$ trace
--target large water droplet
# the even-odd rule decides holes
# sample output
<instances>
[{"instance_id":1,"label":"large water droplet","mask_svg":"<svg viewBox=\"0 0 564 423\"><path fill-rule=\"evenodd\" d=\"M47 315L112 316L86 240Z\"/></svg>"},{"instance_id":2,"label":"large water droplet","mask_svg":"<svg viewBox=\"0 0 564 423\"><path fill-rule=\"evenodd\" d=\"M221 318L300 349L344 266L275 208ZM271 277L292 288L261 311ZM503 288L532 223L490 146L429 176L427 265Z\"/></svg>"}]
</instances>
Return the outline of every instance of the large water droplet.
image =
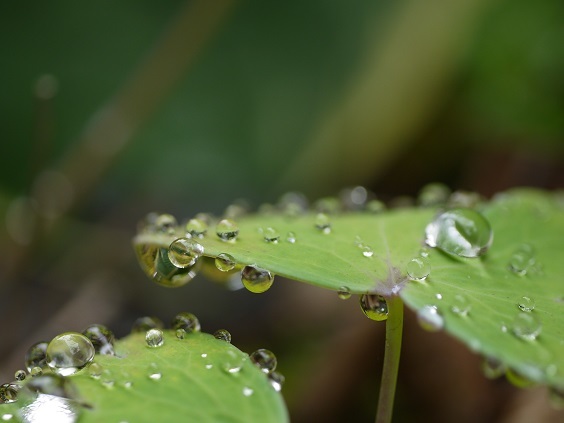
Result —
<instances>
[{"instance_id":1,"label":"large water droplet","mask_svg":"<svg viewBox=\"0 0 564 423\"><path fill-rule=\"evenodd\" d=\"M342 286L338 291L337 293L339 298L343 300L346 300L350 298L351 296L350 290L348 287L344 286Z\"/></svg>"},{"instance_id":2,"label":"large water droplet","mask_svg":"<svg viewBox=\"0 0 564 423\"><path fill-rule=\"evenodd\" d=\"M194 238L203 238L207 232L208 228L208 222L198 218L194 218L189 220L186 224L185 229L187 236Z\"/></svg>"},{"instance_id":3,"label":"large water droplet","mask_svg":"<svg viewBox=\"0 0 564 423\"><path fill-rule=\"evenodd\" d=\"M429 276L431 269L430 263L426 258L422 257L416 257L409 262L406 269L408 275L410 279L417 281L423 281Z\"/></svg>"},{"instance_id":4,"label":"large water droplet","mask_svg":"<svg viewBox=\"0 0 564 423\"><path fill-rule=\"evenodd\" d=\"M423 329L433 332L441 330L444 326L444 320L442 316L438 311L436 306L427 305L417 311L417 318L418 322Z\"/></svg>"},{"instance_id":5,"label":"large water droplet","mask_svg":"<svg viewBox=\"0 0 564 423\"><path fill-rule=\"evenodd\" d=\"M216 257L215 262L216 268L222 272L227 272L233 270L236 264L236 262L234 258L230 255L225 253L221 253Z\"/></svg>"},{"instance_id":6,"label":"large water droplet","mask_svg":"<svg viewBox=\"0 0 564 423\"><path fill-rule=\"evenodd\" d=\"M455 294L451 308L452 312L460 316L466 316L471 309L471 305L468 299L464 295L460 294Z\"/></svg>"},{"instance_id":7,"label":"large water droplet","mask_svg":"<svg viewBox=\"0 0 564 423\"><path fill-rule=\"evenodd\" d=\"M40 393L29 403L20 409L20 415L23 423L55 422L60 423L76 423L79 419L82 408L77 401L72 400L58 396Z\"/></svg>"},{"instance_id":8,"label":"large water droplet","mask_svg":"<svg viewBox=\"0 0 564 423\"><path fill-rule=\"evenodd\" d=\"M268 290L272 286L274 278L274 275L270 272L255 265L249 265L244 267L241 273L241 279L243 284L246 289L253 293L262 293Z\"/></svg>"},{"instance_id":9,"label":"large water droplet","mask_svg":"<svg viewBox=\"0 0 564 423\"><path fill-rule=\"evenodd\" d=\"M325 234L329 234L331 231L331 224L329 216L325 213L318 213L315 218L315 227L320 231Z\"/></svg>"},{"instance_id":10,"label":"large water droplet","mask_svg":"<svg viewBox=\"0 0 564 423\"><path fill-rule=\"evenodd\" d=\"M173 265L179 268L186 268L195 264L197 260L204 252L204 248L202 245L191 239L185 238L178 238L171 243L168 250L168 258Z\"/></svg>"},{"instance_id":11,"label":"large water droplet","mask_svg":"<svg viewBox=\"0 0 564 423\"><path fill-rule=\"evenodd\" d=\"M17 401L18 397L18 393L20 389L19 385L12 383L6 383L1 385L0 386L0 399L5 403L12 403Z\"/></svg>"},{"instance_id":12,"label":"large water droplet","mask_svg":"<svg viewBox=\"0 0 564 423\"><path fill-rule=\"evenodd\" d=\"M111 331L105 326L99 324L95 324L90 326L83 331L83 335L87 337L92 343L94 347L96 352L103 355L114 355L114 347L115 337L112 331Z\"/></svg>"},{"instance_id":13,"label":"large water droplet","mask_svg":"<svg viewBox=\"0 0 564 423\"><path fill-rule=\"evenodd\" d=\"M214 337L217 339L230 343L232 339L230 332L224 329L219 329L214 333Z\"/></svg>"},{"instance_id":14,"label":"large water droplet","mask_svg":"<svg viewBox=\"0 0 564 423\"><path fill-rule=\"evenodd\" d=\"M424 186L421 190L418 197L418 204L423 207L433 207L437 206L444 205L449 197L451 191L446 185L439 183L431 183Z\"/></svg>"},{"instance_id":15,"label":"large water droplet","mask_svg":"<svg viewBox=\"0 0 564 423\"><path fill-rule=\"evenodd\" d=\"M526 312L530 312L534 310L536 304L534 299L531 298L526 296L524 296L519 299L518 304L518 308L523 311Z\"/></svg>"},{"instance_id":16,"label":"large water droplet","mask_svg":"<svg viewBox=\"0 0 564 423\"><path fill-rule=\"evenodd\" d=\"M250 355L251 361L263 372L267 374L275 370L277 363L277 359L275 355L270 351L266 349L259 349L255 351Z\"/></svg>"},{"instance_id":17,"label":"large water droplet","mask_svg":"<svg viewBox=\"0 0 564 423\"><path fill-rule=\"evenodd\" d=\"M493 237L493 233L490 224L481 214L474 210L461 208L447 211L436 217L426 228L426 243L431 247L436 247L448 253L469 258L477 257L485 253L492 243Z\"/></svg>"},{"instance_id":18,"label":"large water droplet","mask_svg":"<svg viewBox=\"0 0 564 423\"><path fill-rule=\"evenodd\" d=\"M512 329L514 334L519 338L524 340L531 341L535 340L540 334L542 330L542 326L540 321L533 313L525 312L521 312L514 318Z\"/></svg>"},{"instance_id":19,"label":"large water droplet","mask_svg":"<svg viewBox=\"0 0 564 423\"><path fill-rule=\"evenodd\" d=\"M131 333L145 333L151 329L163 329L164 325L162 321L158 318L153 316L144 316L136 319L132 326Z\"/></svg>"},{"instance_id":20,"label":"large water droplet","mask_svg":"<svg viewBox=\"0 0 564 423\"><path fill-rule=\"evenodd\" d=\"M267 227L263 232L263 237L265 241L266 242L276 244L279 242L280 236L279 232L275 229L271 227Z\"/></svg>"},{"instance_id":21,"label":"large water droplet","mask_svg":"<svg viewBox=\"0 0 564 423\"><path fill-rule=\"evenodd\" d=\"M237 237L239 233L239 228L235 221L231 219L223 219L217 224L216 229L216 233L219 238L224 241L233 242Z\"/></svg>"},{"instance_id":22,"label":"large water droplet","mask_svg":"<svg viewBox=\"0 0 564 423\"><path fill-rule=\"evenodd\" d=\"M146 334L145 338L147 346L154 348L161 347L164 343L164 336L162 331L158 329L151 329L146 332Z\"/></svg>"},{"instance_id":23,"label":"large water droplet","mask_svg":"<svg viewBox=\"0 0 564 423\"><path fill-rule=\"evenodd\" d=\"M276 371L274 371L268 374L268 378L270 382L272 387L274 388L276 392L280 392L285 381L285 377L280 373Z\"/></svg>"},{"instance_id":24,"label":"large water droplet","mask_svg":"<svg viewBox=\"0 0 564 423\"><path fill-rule=\"evenodd\" d=\"M179 312L174 318L171 323L171 327L174 329L184 329L186 333L200 332L201 328L200 323L198 319L194 314L187 312Z\"/></svg>"},{"instance_id":25,"label":"large water droplet","mask_svg":"<svg viewBox=\"0 0 564 423\"><path fill-rule=\"evenodd\" d=\"M166 287L180 287L191 281L196 275L199 265L199 260L192 266L184 268L179 268L172 263L169 258L168 249L154 244L139 244L135 246L137 257L143 271L156 283Z\"/></svg>"},{"instance_id":26,"label":"large water droplet","mask_svg":"<svg viewBox=\"0 0 564 423\"><path fill-rule=\"evenodd\" d=\"M43 368L47 367L46 360L46 352L48 344L47 342L38 342L30 347L27 351L25 357L25 363L26 369L30 372L34 367Z\"/></svg>"},{"instance_id":27,"label":"large water droplet","mask_svg":"<svg viewBox=\"0 0 564 423\"><path fill-rule=\"evenodd\" d=\"M385 321L388 317L388 308L387 303L384 297L379 295L373 294L365 294L360 297L360 305L363 312L366 316L372 320L379 321Z\"/></svg>"},{"instance_id":28,"label":"large water droplet","mask_svg":"<svg viewBox=\"0 0 564 423\"><path fill-rule=\"evenodd\" d=\"M46 358L48 366L55 372L63 376L71 375L79 371L92 361L95 354L95 350L91 341L85 336L79 333L73 332L66 332L53 338L49 344L46 351Z\"/></svg>"}]
</instances>

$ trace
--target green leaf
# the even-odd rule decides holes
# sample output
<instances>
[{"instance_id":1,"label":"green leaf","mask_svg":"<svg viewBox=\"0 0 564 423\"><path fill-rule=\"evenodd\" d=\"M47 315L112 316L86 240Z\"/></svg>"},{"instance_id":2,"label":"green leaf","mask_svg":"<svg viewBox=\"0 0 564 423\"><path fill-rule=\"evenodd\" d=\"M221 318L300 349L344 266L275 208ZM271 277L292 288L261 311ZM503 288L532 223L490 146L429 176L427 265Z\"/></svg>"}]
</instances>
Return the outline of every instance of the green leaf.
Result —
<instances>
[{"instance_id":1,"label":"green leaf","mask_svg":"<svg viewBox=\"0 0 564 423\"><path fill-rule=\"evenodd\" d=\"M397 209L378 214L347 213L331 216L331 232L327 235L315 227L315 216L311 214L293 218L279 215L250 215L238 220L240 232L235 242L224 242L211 233L199 240L205 249L205 255L214 257L221 253L231 254L240 265L254 264L278 275L334 290L347 286L352 294L377 293L388 296L398 292L407 306L417 311L424 310L426 306L435 306L444 320L444 329L479 353L502 362L520 374L535 381L564 387L564 286L562 280L564 273L561 236L564 232L564 214L561 206L551 194L530 190L516 190L499 196L482 206L481 211L488 219L494 231L493 245L483 257L468 259L452 256L435 249L429 250L431 273L424 282L410 281L406 275L406 264L421 253L426 226L437 212L427 209ZM515 320L521 311L518 306L523 296L533 299L536 305L533 311L526 313L542 323L540 335L534 340L525 340L515 335ZM525 242L534 248L534 263L526 274L520 275L509 270L508 263ZM135 239L136 249L149 245L165 248L176 236L141 233ZM278 243L266 242L259 228L264 229L273 227L281 235ZM471 308L465 317L452 311L460 299L463 295ZM364 256L357 237L374 251L371 257ZM288 231L295 233L296 243L286 241Z\"/></svg>"},{"instance_id":2,"label":"green leaf","mask_svg":"<svg viewBox=\"0 0 564 423\"><path fill-rule=\"evenodd\" d=\"M94 362L99 364L103 370L99 378L92 378L88 368L69 378L77 389L80 403L88 406L73 406L80 414L79 422L153 422L157 421L238 422L260 421L265 422L288 422L287 411L281 396L271 385L267 376L251 362L248 356L229 343L215 338L211 335L202 333L187 333L184 339L178 339L173 331L164 331L164 345L156 348L147 347L144 333L132 334L116 343L116 356L96 355ZM18 414L25 401L0 406L0 413ZM236 365L242 365L240 371L231 374L227 369Z\"/></svg>"}]
</instances>

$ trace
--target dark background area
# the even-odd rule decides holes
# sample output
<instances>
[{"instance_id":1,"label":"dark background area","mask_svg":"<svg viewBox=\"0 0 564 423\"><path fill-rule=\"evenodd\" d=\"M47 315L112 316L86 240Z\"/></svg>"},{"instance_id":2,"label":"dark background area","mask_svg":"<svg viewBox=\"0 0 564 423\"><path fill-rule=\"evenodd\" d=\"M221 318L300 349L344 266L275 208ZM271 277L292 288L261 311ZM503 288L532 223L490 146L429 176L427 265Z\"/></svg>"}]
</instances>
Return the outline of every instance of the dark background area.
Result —
<instances>
[{"instance_id":1,"label":"dark background area","mask_svg":"<svg viewBox=\"0 0 564 423\"><path fill-rule=\"evenodd\" d=\"M229 291L201 276L179 290L164 289L149 281L138 267L131 243L138 220L151 211L169 212L183 219L204 211L220 215L231 202L244 197L254 207L274 201L287 190L304 192L311 199L336 194L346 186L363 185L387 202L404 195L414 197L425 183L441 181L453 189L476 191L485 196L518 185L560 190L564 185L564 3L558 0L382 1L287 1L283 3L191 0L161 2L131 1L3 3L0 7L0 124L3 160L0 169L0 319L3 323L0 345L0 380L8 381L22 365L27 346L68 330L81 330L93 322L109 325L119 337L126 335L136 317L153 314L168 322L179 310L195 312L206 332L225 327L232 333L235 345L247 352L263 346L276 352L287 381L283 391L294 421L373 421L383 349L383 327L363 317L355 300L340 301L334 293L279 279L267 293L258 296L242 291ZM504 380L486 381L480 370L481 359L444 334L424 334L408 313L400 375L395 421L472 422L555 421L543 389L517 390Z\"/></svg>"}]
</instances>

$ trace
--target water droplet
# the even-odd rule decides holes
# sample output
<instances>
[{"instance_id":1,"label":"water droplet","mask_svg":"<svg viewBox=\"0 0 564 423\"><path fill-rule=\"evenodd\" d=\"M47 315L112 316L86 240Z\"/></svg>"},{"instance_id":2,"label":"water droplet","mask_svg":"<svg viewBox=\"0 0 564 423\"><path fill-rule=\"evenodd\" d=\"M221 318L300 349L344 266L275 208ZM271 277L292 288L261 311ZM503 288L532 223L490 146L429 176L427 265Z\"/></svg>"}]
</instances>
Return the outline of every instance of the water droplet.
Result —
<instances>
[{"instance_id":1,"label":"water droplet","mask_svg":"<svg viewBox=\"0 0 564 423\"><path fill-rule=\"evenodd\" d=\"M422 257L418 257L411 260L407 265L407 273L410 279L417 281L423 281L429 276L431 269L430 263L426 258Z\"/></svg>"},{"instance_id":2,"label":"water droplet","mask_svg":"<svg viewBox=\"0 0 564 423\"><path fill-rule=\"evenodd\" d=\"M451 209L454 208L475 208L484 200L479 194L474 192L462 191L459 190L452 193L449 198L447 202L447 207Z\"/></svg>"},{"instance_id":3,"label":"water droplet","mask_svg":"<svg viewBox=\"0 0 564 423\"><path fill-rule=\"evenodd\" d=\"M367 212L375 214L381 213L381 212L385 211L386 207L384 203L380 200L374 199L375 200L371 200L367 203L365 208Z\"/></svg>"},{"instance_id":4,"label":"water droplet","mask_svg":"<svg viewBox=\"0 0 564 423\"><path fill-rule=\"evenodd\" d=\"M244 387L243 390L243 395L246 397L248 397L252 395L254 391L253 390L253 389L248 387Z\"/></svg>"},{"instance_id":5,"label":"water droplet","mask_svg":"<svg viewBox=\"0 0 564 423\"><path fill-rule=\"evenodd\" d=\"M4 421L8 421L12 420L13 416L12 414L6 413L4 414L2 414L2 420Z\"/></svg>"},{"instance_id":6,"label":"water droplet","mask_svg":"<svg viewBox=\"0 0 564 423\"><path fill-rule=\"evenodd\" d=\"M221 240L231 242L235 241L239 233L239 228L235 221L231 219L223 219L218 223L216 227L216 231L217 235Z\"/></svg>"},{"instance_id":7,"label":"water droplet","mask_svg":"<svg viewBox=\"0 0 564 423\"><path fill-rule=\"evenodd\" d=\"M440 183L431 183L424 186L421 190L418 197L418 202L420 206L425 207L433 207L443 205L445 204L451 192L449 188L445 185Z\"/></svg>"},{"instance_id":8,"label":"water droplet","mask_svg":"<svg viewBox=\"0 0 564 423\"><path fill-rule=\"evenodd\" d=\"M43 371L41 367L35 366L37 367L33 367L30 371L30 375L33 377L41 376L43 373Z\"/></svg>"},{"instance_id":9,"label":"water droplet","mask_svg":"<svg viewBox=\"0 0 564 423\"><path fill-rule=\"evenodd\" d=\"M464 295L460 294L456 294L454 297L452 306L451 307L451 311L455 314L462 316L466 316L471 309L471 305L468 299Z\"/></svg>"},{"instance_id":10,"label":"water droplet","mask_svg":"<svg viewBox=\"0 0 564 423\"><path fill-rule=\"evenodd\" d=\"M541 333L542 327L540 320L533 314L528 312L521 312L514 318L512 329L514 334L519 338L524 340L531 341L535 340Z\"/></svg>"},{"instance_id":11,"label":"water droplet","mask_svg":"<svg viewBox=\"0 0 564 423\"><path fill-rule=\"evenodd\" d=\"M132 326L131 333L145 333L151 329L163 329L164 325L162 321L158 318L153 316L144 316L136 319Z\"/></svg>"},{"instance_id":12,"label":"water droplet","mask_svg":"<svg viewBox=\"0 0 564 423\"><path fill-rule=\"evenodd\" d=\"M436 306L427 305L417 311L417 318L418 322L423 329L429 331L433 332L441 330L444 326L444 320L442 316L438 311Z\"/></svg>"},{"instance_id":13,"label":"water droplet","mask_svg":"<svg viewBox=\"0 0 564 423\"><path fill-rule=\"evenodd\" d=\"M20 386L16 384L10 383L7 383L0 385L0 399L5 403L12 403L17 401L18 397L18 391L20 390Z\"/></svg>"},{"instance_id":14,"label":"water droplet","mask_svg":"<svg viewBox=\"0 0 564 423\"><path fill-rule=\"evenodd\" d=\"M286 241L292 244L294 244L296 241L297 240L296 235L294 232L290 231L287 233L286 240Z\"/></svg>"},{"instance_id":15,"label":"water droplet","mask_svg":"<svg viewBox=\"0 0 564 423\"><path fill-rule=\"evenodd\" d=\"M506 366L500 361L494 358L490 357L486 357L483 361L482 366L482 370L486 378L490 379L494 379L499 377L503 375L506 371Z\"/></svg>"},{"instance_id":16,"label":"water droplet","mask_svg":"<svg viewBox=\"0 0 564 423\"><path fill-rule=\"evenodd\" d=\"M267 270L260 268L255 265L249 265L244 267L241 273L241 279L244 286L247 290L253 293L262 293L268 290L273 284L274 276L272 273Z\"/></svg>"},{"instance_id":17,"label":"water droplet","mask_svg":"<svg viewBox=\"0 0 564 423\"><path fill-rule=\"evenodd\" d=\"M340 287L340 288L337 293L339 298L343 300L346 300L350 298L351 296L350 290L348 287L344 286Z\"/></svg>"},{"instance_id":18,"label":"water droplet","mask_svg":"<svg viewBox=\"0 0 564 423\"><path fill-rule=\"evenodd\" d=\"M23 381L26 379L27 375L25 371L23 370L17 370L14 375L16 381Z\"/></svg>"},{"instance_id":19,"label":"water droplet","mask_svg":"<svg viewBox=\"0 0 564 423\"><path fill-rule=\"evenodd\" d=\"M277 360L275 355L270 351L266 349L259 349L255 351L250 355L251 361L263 372L267 374L275 370L277 364Z\"/></svg>"},{"instance_id":20,"label":"water droplet","mask_svg":"<svg viewBox=\"0 0 564 423\"><path fill-rule=\"evenodd\" d=\"M346 210L359 210L363 209L369 197L369 193L363 186L357 186L352 188L347 188L341 191L340 196L341 201L343 205Z\"/></svg>"},{"instance_id":21,"label":"water droplet","mask_svg":"<svg viewBox=\"0 0 564 423\"><path fill-rule=\"evenodd\" d=\"M32 401L20 409L19 413L23 422L29 423L31 422L35 423L43 422L76 423L79 419L82 408L77 401L72 400L58 396L40 393L32 399Z\"/></svg>"},{"instance_id":22,"label":"water droplet","mask_svg":"<svg viewBox=\"0 0 564 423\"><path fill-rule=\"evenodd\" d=\"M222 364L222 369L226 372L230 374L235 374L239 372L243 366L244 362L244 358L233 350L229 350L226 352L226 356Z\"/></svg>"},{"instance_id":23,"label":"water droplet","mask_svg":"<svg viewBox=\"0 0 564 423\"><path fill-rule=\"evenodd\" d=\"M180 287L191 281L196 275L199 265L199 260L192 266L184 268L180 268L174 265L169 259L168 248L163 248L155 244L139 244L135 245L135 249L137 257L142 269L147 275L151 279L158 284L167 287Z\"/></svg>"},{"instance_id":24,"label":"water droplet","mask_svg":"<svg viewBox=\"0 0 564 423\"><path fill-rule=\"evenodd\" d=\"M103 386L107 389L113 389L115 385L115 381L112 379L105 379L101 381L102 385Z\"/></svg>"},{"instance_id":25,"label":"water droplet","mask_svg":"<svg viewBox=\"0 0 564 423\"><path fill-rule=\"evenodd\" d=\"M230 332L224 329L219 329L214 333L214 337L217 339L230 343L232 339Z\"/></svg>"},{"instance_id":26,"label":"water droplet","mask_svg":"<svg viewBox=\"0 0 564 423\"><path fill-rule=\"evenodd\" d=\"M431 223L427 225L425 232L426 236L425 242L431 247L436 247L448 253L469 258L477 257L485 253L492 243L493 237L493 233L490 224L481 214L474 210L461 208L447 211L436 217Z\"/></svg>"},{"instance_id":27,"label":"water droplet","mask_svg":"<svg viewBox=\"0 0 564 423\"><path fill-rule=\"evenodd\" d=\"M171 327L174 329L184 329L188 333L196 332L200 332L201 328L200 323L198 319L194 314L187 312L179 312L174 318L171 323Z\"/></svg>"},{"instance_id":28,"label":"water droplet","mask_svg":"<svg viewBox=\"0 0 564 423\"><path fill-rule=\"evenodd\" d=\"M268 378L270 382L272 387L274 388L276 392L280 392L285 381L285 378L281 373L274 371L268 374Z\"/></svg>"},{"instance_id":29,"label":"water droplet","mask_svg":"<svg viewBox=\"0 0 564 423\"><path fill-rule=\"evenodd\" d=\"M96 353L103 355L114 355L114 347L115 337L112 331L111 331L105 326L99 324L95 324L90 326L83 331L83 335L87 337L92 343L95 349Z\"/></svg>"},{"instance_id":30,"label":"water droplet","mask_svg":"<svg viewBox=\"0 0 564 423\"><path fill-rule=\"evenodd\" d=\"M198 238L203 238L207 232L208 228L208 223L202 219L194 218L189 220L186 224L185 229L187 237Z\"/></svg>"},{"instance_id":31,"label":"water droplet","mask_svg":"<svg viewBox=\"0 0 564 423\"><path fill-rule=\"evenodd\" d=\"M151 363L148 367L148 377L152 380L158 381L162 378L162 374L159 369L158 365L155 363Z\"/></svg>"},{"instance_id":32,"label":"water droplet","mask_svg":"<svg viewBox=\"0 0 564 423\"><path fill-rule=\"evenodd\" d=\"M438 293L436 295L435 293L435 298L438 300L442 300L443 296L442 298L442 294Z\"/></svg>"},{"instance_id":33,"label":"water droplet","mask_svg":"<svg viewBox=\"0 0 564 423\"><path fill-rule=\"evenodd\" d=\"M181 339L180 340L184 339L186 335L186 331L183 329L181 328L176 330L176 335L177 339Z\"/></svg>"},{"instance_id":34,"label":"water droplet","mask_svg":"<svg viewBox=\"0 0 564 423\"><path fill-rule=\"evenodd\" d=\"M230 255L225 253L222 253L217 256L215 260L215 264L217 269L223 272L227 272L233 270L236 264L236 262L234 258Z\"/></svg>"},{"instance_id":35,"label":"water droplet","mask_svg":"<svg viewBox=\"0 0 564 423\"><path fill-rule=\"evenodd\" d=\"M330 219L328 215L324 213L318 213L315 218L315 227L320 231L325 234L329 234L331 231L331 224Z\"/></svg>"},{"instance_id":36,"label":"water droplet","mask_svg":"<svg viewBox=\"0 0 564 423\"><path fill-rule=\"evenodd\" d=\"M523 276L530 272L536 264L536 257L534 248L529 244L522 244L515 250L511 257L509 261L508 267L510 271L520 276Z\"/></svg>"},{"instance_id":37,"label":"water droplet","mask_svg":"<svg viewBox=\"0 0 564 423\"><path fill-rule=\"evenodd\" d=\"M372 320L379 321L385 321L388 317L388 308L387 303L384 297L379 295L373 294L365 294L360 297L360 305L363 312L366 316Z\"/></svg>"},{"instance_id":38,"label":"water droplet","mask_svg":"<svg viewBox=\"0 0 564 423\"><path fill-rule=\"evenodd\" d=\"M209 370L213 368L213 365L211 364L206 364L205 367L208 371Z\"/></svg>"},{"instance_id":39,"label":"water droplet","mask_svg":"<svg viewBox=\"0 0 564 423\"><path fill-rule=\"evenodd\" d=\"M133 385L134 384L130 381L126 381L123 383L123 387L127 389L131 389Z\"/></svg>"},{"instance_id":40,"label":"water droplet","mask_svg":"<svg viewBox=\"0 0 564 423\"><path fill-rule=\"evenodd\" d=\"M175 217L169 214L162 214L155 218L154 227L157 232L162 233L169 235L173 235L178 225L177 221Z\"/></svg>"},{"instance_id":41,"label":"water droplet","mask_svg":"<svg viewBox=\"0 0 564 423\"><path fill-rule=\"evenodd\" d=\"M91 341L85 336L79 333L73 332L66 332L53 338L49 344L46 351L46 358L48 366L55 372L63 376L69 376L79 371L91 362L95 354L95 350Z\"/></svg>"},{"instance_id":42,"label":"water droplet","mask_svg":"<svg viewBox=\"0 0 564 423\"><path fill-rule=\"evenodd\" d=\"M46 352L48 344L47 342L39 342L32 345L27 351L25 357L25 365L28 372L31 372L32 368L36 367L43 368L47 367L46 360Z\"/></svg>"},{"instance_id":43,"label":"water droplet","mask_svg":"<svg viewBox=\"0 0 564 423\"><path fill-rule=\"evenodd\" d=\"M263 235L265 242L276 244L279 242L280 236L279 232L275 229L271 227L267 227L263 232Z\"/></svg>"},{"instance_id":44,"label":"water droplet","mask_svg":"<svg viewBox=\"0 0 564 423\"><path fill-rule=\"evenodd\" d=\"M531 298L526 296L524 296L519 299L518 304L518 308L523 311L526 312L530 312L534 310L536 304L534 299Z\"/></svg>"},{"instance_id":45,"label":"water droplet","mask_svg":"<svg viewBox=\"0 0 564 423\"><path fill-rule=\"evenodd\" d=\"M151 329L146 332L146 334L145 339L148 346L152 348L161 347L164 343L164 338L163 333L161 330L157 329Z\"/></svg>"},{"instance_id":46,"label":"water droplet","mask_svg":"<svg viewBox=\"0 0 564 423\"><path fill-rule=\"evenodd\" d=\"M374 252L372 248L370 246L366 245L365 245L361 247L360 247L363 256L368 258L373 256Z\"/></svg>"},{"instance_id":47,"label":"water droplet","mask_svg":"<svg viewBox=\"0 0 564 423\"><path fill-rule=\"evenodd\" d=\"M197 260L204 252L204 248L202 245L191 239L185 238L178 238L171 243L168 249L168 258L173 265L179 268L186 268L195 264Z\"/></svg>"},{"instance_id":48,"label":"water droplet","mask_svg":"<svg viewBox=\"0 0 564 423\"><path fill-rule=\"evenodd\" d=\"M95 379L99 379L101 376L103 372L103 367L98 363L94 362L89 366L88 371L90 376Z\"/></svg>"}]
</instances>

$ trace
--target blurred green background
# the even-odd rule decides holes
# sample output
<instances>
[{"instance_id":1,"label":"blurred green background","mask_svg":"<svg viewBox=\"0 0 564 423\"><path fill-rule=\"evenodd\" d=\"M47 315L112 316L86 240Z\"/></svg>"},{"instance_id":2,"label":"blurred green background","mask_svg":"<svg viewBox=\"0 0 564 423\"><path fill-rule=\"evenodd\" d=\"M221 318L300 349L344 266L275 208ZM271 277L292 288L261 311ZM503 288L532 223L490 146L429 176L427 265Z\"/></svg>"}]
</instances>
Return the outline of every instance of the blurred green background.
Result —
<instances>
[{"instance_id":1,"label":"blurred green background","mask_svg":"<svg viewBox=\"0 0 564 423\"><path fill-rule=\"evenodd\" d=\"M204 210L219 215L229 204L242 197L255 207L290 190L305 192L310 199L335 194L347 186L364 185L386 201L401 195L414 196L426 182L442 181L454 189L475 190L486 196L513 186L526 185L555 189L564 186L564 3L560 0L529 2L523 0L399 1L289 1L278 3L254 1L105 1L4 2L0 7L0 41L2 48L0 122L4 160L0 170L0 249L0 320L4 322L0 347L0 380L8 381L22 364L27 346L67 330L80 330L94 322L106 324L120 336L126 335L135 317L154 314L166 321L183 309L198 314L206 332L227 327L242 350L264 347L277 351L287 381L284 391L294 421L372 421L382 352L382 330L362 316L355 301L341 302L333 294L281 279L263 296L228 291L200 277L180 290L166 290L151 283L139 269L130 244L138 220L151 211L166 211L184 219ZM504 382L485 382L478 369L479 358L443 335L421 334L412 321L406 337L398 396L397 421L509 421L532 403L548 413L545 402L525 401Z\"/></svg>"}]
</instances>

